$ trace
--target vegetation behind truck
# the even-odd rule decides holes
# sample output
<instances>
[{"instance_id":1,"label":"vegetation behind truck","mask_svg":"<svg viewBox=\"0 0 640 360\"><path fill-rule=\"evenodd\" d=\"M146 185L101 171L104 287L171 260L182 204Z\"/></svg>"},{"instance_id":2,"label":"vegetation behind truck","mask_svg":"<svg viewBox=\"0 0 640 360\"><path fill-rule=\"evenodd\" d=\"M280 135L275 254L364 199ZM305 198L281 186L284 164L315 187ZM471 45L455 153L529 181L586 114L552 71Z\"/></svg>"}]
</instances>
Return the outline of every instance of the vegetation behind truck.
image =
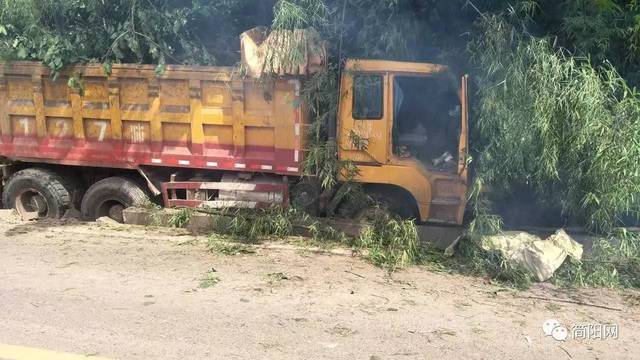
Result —
<instances>
[{"instance_id":1,"label":"vegetation behind truck","mask_svg":"<svg viewBox=\"0 0 640 360\"><path fill-rule=\"evenodd\" d=\"M3 198L4 207L15 207L23 218L60 217L71 207L78 207L84 218L90 220L106 215L122 222L123 208L142 204L148 195L161 196L164 206L257 208L293 202L314 205L319 191L303 174L306 130L309 124L307 107L300 93L304 77L283 76L266 82L241 77L231 67L170 66L159 76L151 65L114 65L108 76L98 64L68 68L54 81L45 67L33 61L0 64L0 155L5 158ZM349 60L342 75L337 123L338 161L351 161L359 170L353 179L341 179L362 183L368 194L381 201L394 212L420 221L461 224L466 203L467 101L465 77L459 82L441 65L368 60ZM68 86L69 77L81 84L74 88Z\"/></svg>"}]
</instances>

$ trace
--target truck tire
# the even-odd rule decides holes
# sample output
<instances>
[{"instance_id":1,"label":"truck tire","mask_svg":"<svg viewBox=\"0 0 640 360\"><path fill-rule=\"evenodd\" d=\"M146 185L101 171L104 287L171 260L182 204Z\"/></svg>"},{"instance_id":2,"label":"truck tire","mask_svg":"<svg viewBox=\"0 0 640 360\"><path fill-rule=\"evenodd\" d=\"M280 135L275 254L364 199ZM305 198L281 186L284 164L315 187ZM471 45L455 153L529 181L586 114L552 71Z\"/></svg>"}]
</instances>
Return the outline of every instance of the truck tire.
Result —
<instances>
[{"instance_id":1,"label":"truck tire","mask_svg":"<svg viewBox=\"0 0 640 360\"><path fill-rule=\"evenodd\" d=\"M28 168L17 172L10 177L5 186L2 194L3 204L8 208L14 208L24 220L32 220L40 218L51 218L55 219L62 218L66 211L73 207L73 199L75 194L79 191L72 182L50 169L38 168Z\"/></svg>"},{"instance_id":2,"label":"truck tire","mask_svg":"<svg viewBox=\"0 0 640 360\"><path fill-rule=\"evenodd\" d=\"M408 208L408 204L404 204L401 198L390 194L379 193L375 193L370 195L372 202L365 207L356 211L353 219L359 222L369 222L381 217L394 216L404 219L411 219L413 215L412 211Z\"/></svg>"},{"instance_id":3,"label":"truck tire","mask_svg":"<svg viewBox=\"0 0 640 360\"><path fill-rule=\"evenodd\" d=\"M89 221L93 221L101 217L106 216L121 223L124 222L123 213L123 209L133 206L139 206L144 204L148 201L148 197L144 190L135 182L130 179L123 177L109 177L93 184L87 191L82 199L81 210L82 219Z\"/></svg>"},{"instance_id":4,"label":"truck tire","mask_svg":"<svg viewBox=\"0 0 640 360\"><path fill-rule=\"evenodd\" d=\"M407 220L418 218L416 205L409 196L395 189L376 186L370 186L366 189L370 200L365 204L345 204L346 211L345 215L353 220L360 222L367 222L385 213L391 216L395 216Z\"/></svg>"}]
</instances>

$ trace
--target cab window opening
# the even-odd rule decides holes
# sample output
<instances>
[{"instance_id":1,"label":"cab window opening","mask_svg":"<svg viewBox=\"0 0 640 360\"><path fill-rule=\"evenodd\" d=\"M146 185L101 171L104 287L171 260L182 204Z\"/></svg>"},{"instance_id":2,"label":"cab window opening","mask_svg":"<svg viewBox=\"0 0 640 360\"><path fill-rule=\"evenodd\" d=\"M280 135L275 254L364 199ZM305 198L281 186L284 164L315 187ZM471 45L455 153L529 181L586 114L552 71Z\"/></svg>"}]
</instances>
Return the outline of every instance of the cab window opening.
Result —
<instances>
[{"instance_id":1,"label":"cab window opening","mask_svg":"<svg viewBox=\"0 0 640 360\"><path fill-rule=\"evenodd\" d=\"M433 76L395 76L393 83L394 98L393 105L393 131L392 138L394 155L403 158L415 158L419 160L428 168L440 171L455 172L457 168L458 154L461 126L461 105L457 87L450 77L443 75Z\"/></svg>"},{"instance_id":2,"label":"cab window opening","mask_svg":"<svg viewBox=\"0 0 640 360\"><path fill-rule=\"evenodd\" d=\"M363 74L361 75L356 75L353 82L354 86L353 93L353 118L357 120L380 120L383 116L383 76L378 74Z\"/></svg>"}]
</instances>

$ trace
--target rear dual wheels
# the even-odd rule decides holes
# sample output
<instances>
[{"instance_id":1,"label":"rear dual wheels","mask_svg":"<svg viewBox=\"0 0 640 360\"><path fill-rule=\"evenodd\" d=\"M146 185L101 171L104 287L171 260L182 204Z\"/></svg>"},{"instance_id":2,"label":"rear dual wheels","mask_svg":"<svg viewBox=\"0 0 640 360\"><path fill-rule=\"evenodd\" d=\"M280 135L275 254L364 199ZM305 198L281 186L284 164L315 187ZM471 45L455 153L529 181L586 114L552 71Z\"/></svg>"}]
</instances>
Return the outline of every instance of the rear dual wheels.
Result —
<instances>
[{"instance_id":1,"label":"rear dual wheels","mask_svg":"<svg viewBox=\"0 0 640 360\"><path fill-rule=\"evenodd\" d=\"M92 221L105 216L109 217L118 222L123 222L123 212L125 208L144 204L148 198L142 187L132 180L124 177L110 177L94 183L82 197L82 186L73 175L42 168L30 168L16 172L6 183L2 196L5 207L15 209L24 220L30 220L46 218L62 218L67 211L79 206L82 219Z\"/></svg>"}]
</instances>

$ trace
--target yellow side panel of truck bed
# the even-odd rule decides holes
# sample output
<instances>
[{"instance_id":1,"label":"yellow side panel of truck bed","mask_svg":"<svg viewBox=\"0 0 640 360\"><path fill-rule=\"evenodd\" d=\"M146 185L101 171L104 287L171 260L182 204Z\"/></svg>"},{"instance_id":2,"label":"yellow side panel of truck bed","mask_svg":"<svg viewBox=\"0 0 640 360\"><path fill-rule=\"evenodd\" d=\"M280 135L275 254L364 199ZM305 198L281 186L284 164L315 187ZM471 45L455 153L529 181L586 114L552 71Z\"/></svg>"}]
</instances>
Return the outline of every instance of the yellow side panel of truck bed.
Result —
<instances>
[{"instance_id":1,"label":"yellow side panel of truck bed","mask_svg":"<svg viewBox=\"0 0 640 360\"><path fill-rule=\"evenodd\" d=\"M152 65L114 65L108 76L99 65L78 66L67 69L54 81L46 68L35 62L0 63L0 155L12 159L89 166L129 168L145 165L267 172L295 175L301 175L303 135L308 120L300 96L300 81L281 79L266 84L240 78L234 74L233 68L213 67L167 66L166 71L157 76ZM67 84L70 77L79 78L80 86L72 90Z\"/></svg>"}]
</instances>

